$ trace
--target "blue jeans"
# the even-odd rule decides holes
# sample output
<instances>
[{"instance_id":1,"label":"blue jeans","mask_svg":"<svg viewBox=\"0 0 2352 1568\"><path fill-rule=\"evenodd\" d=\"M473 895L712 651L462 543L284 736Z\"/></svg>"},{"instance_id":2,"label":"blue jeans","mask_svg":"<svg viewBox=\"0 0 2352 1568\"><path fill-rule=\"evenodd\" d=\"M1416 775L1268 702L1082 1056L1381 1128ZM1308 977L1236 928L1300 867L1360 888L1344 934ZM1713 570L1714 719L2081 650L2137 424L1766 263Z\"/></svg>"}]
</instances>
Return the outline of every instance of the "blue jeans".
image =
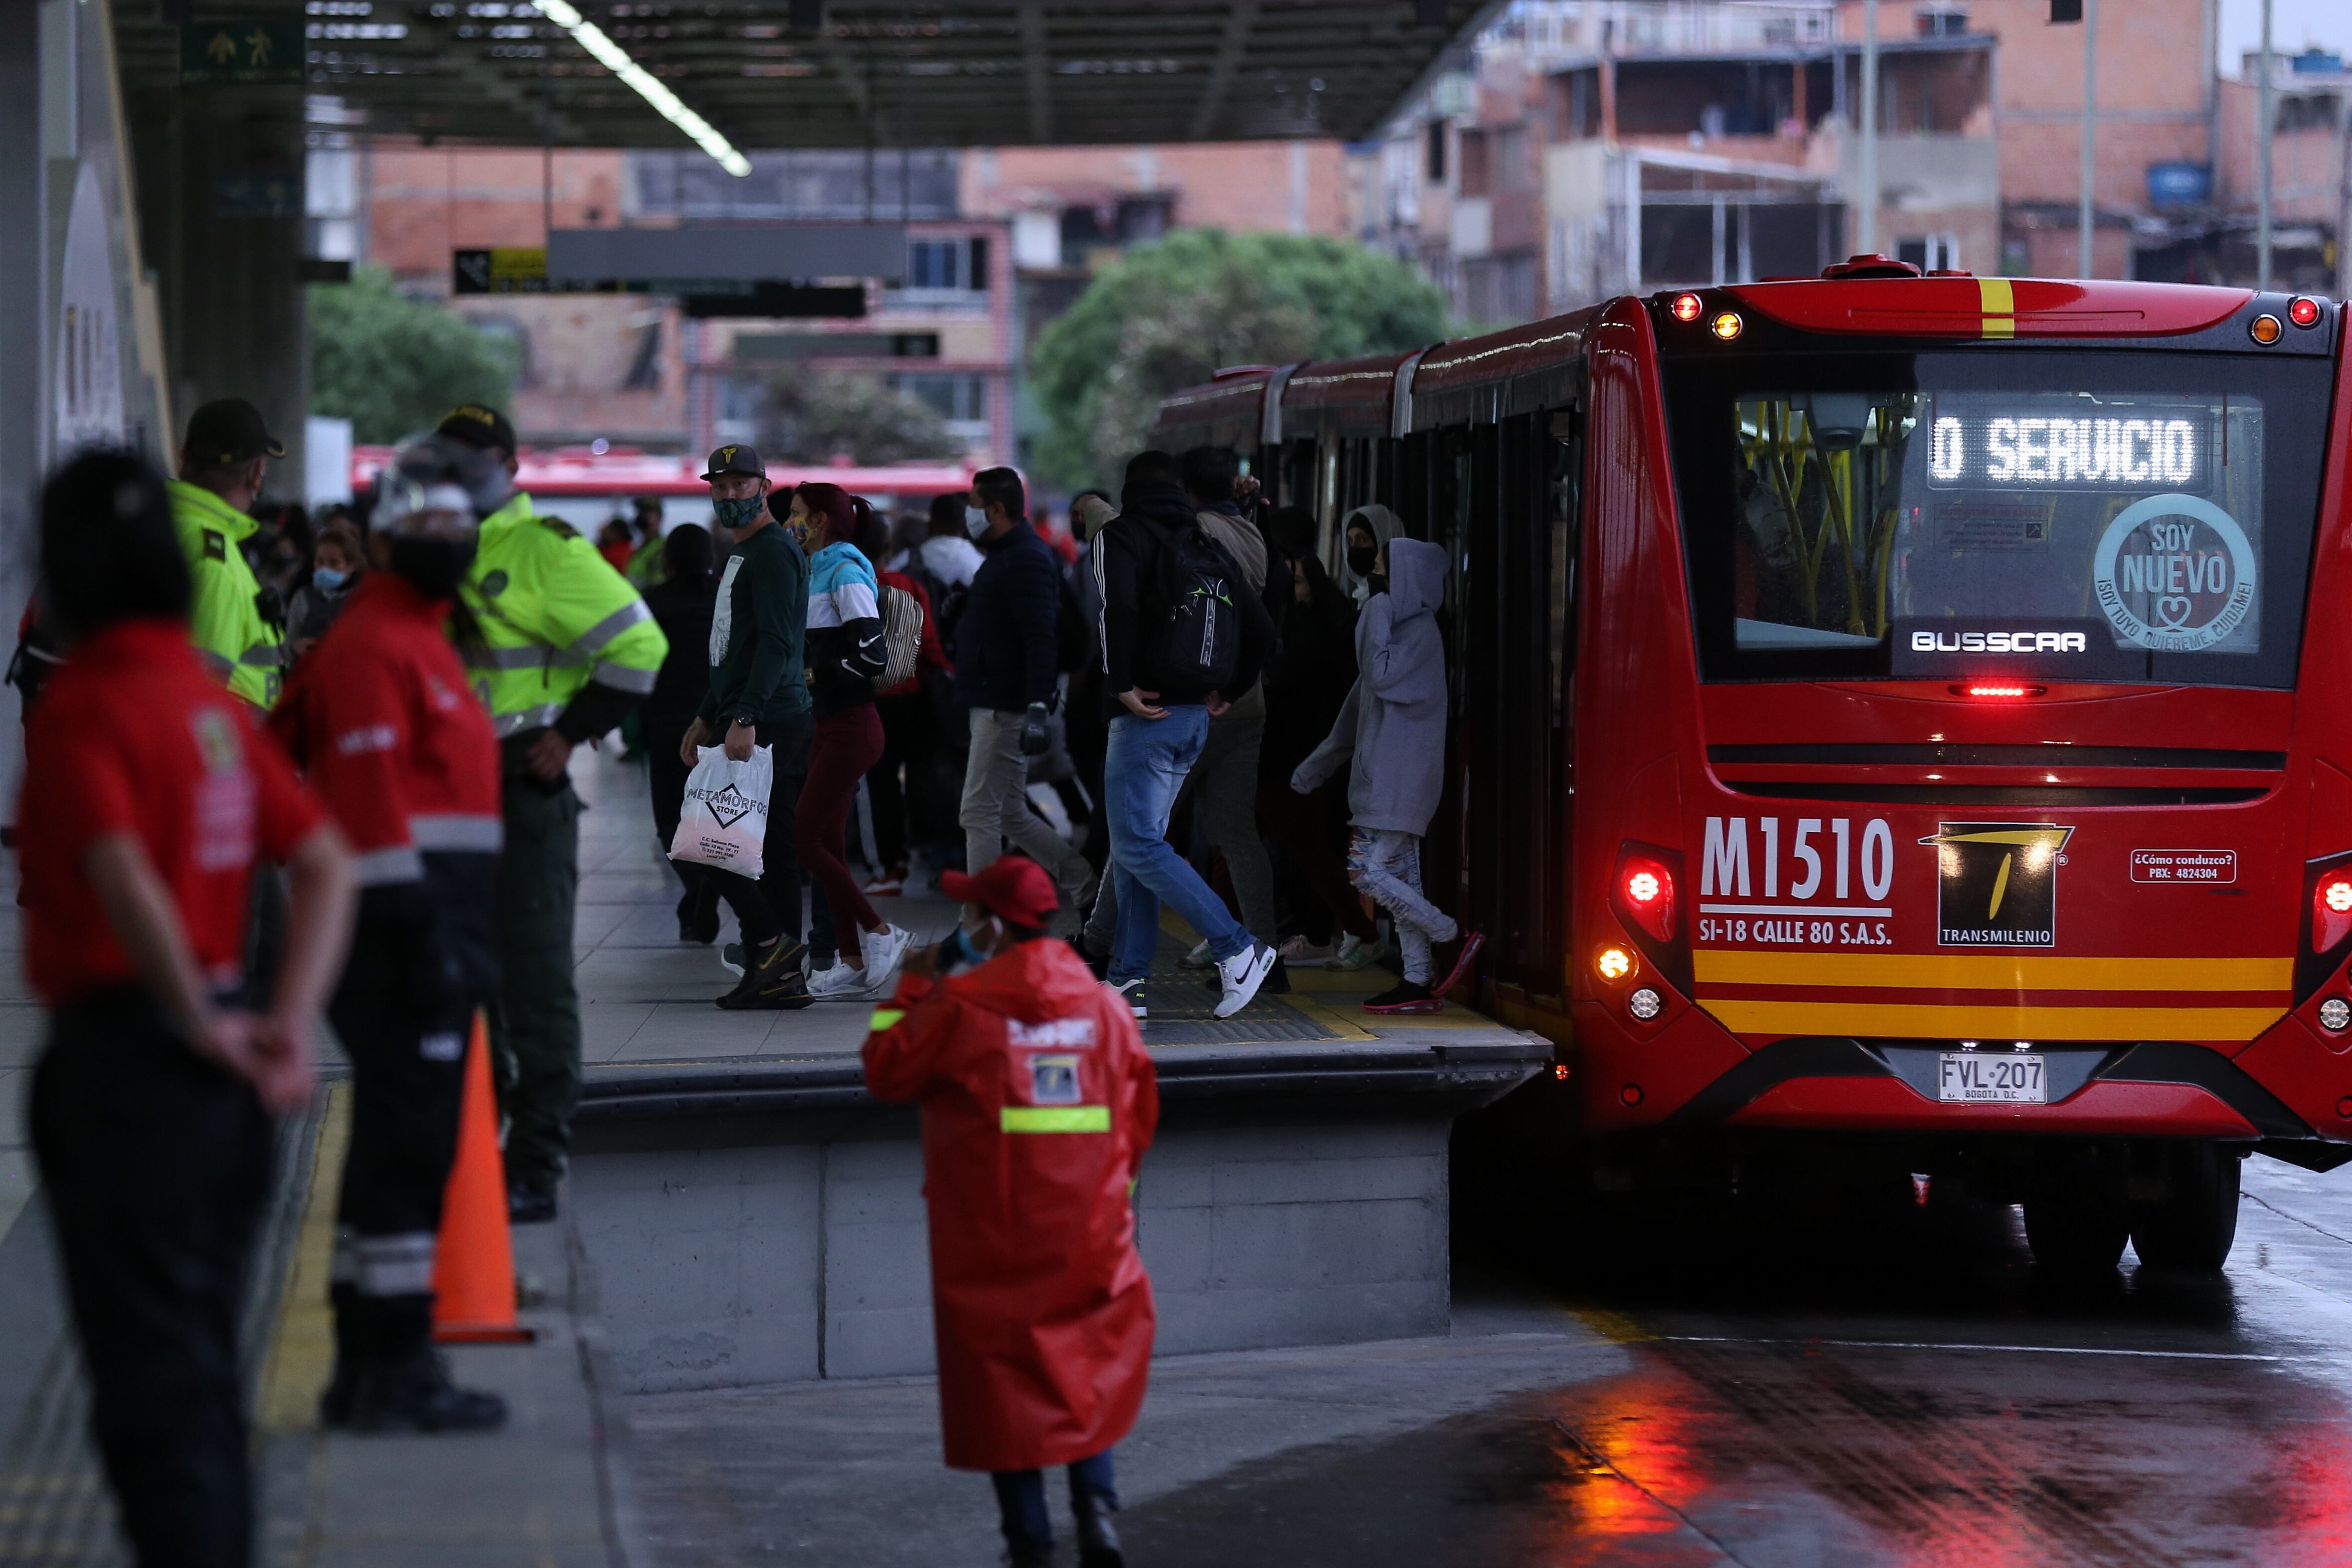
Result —
<instances>
[{"instance_id":1,"label":"blue jeans","mask_svg":"<svg viewBox=\"0 0 2352 1568\"><path fill-rule=\"evenodd\" d=\"M1008 1543L1051 1542L1052 1529L1042 1471L1034 1470L991 1473L1000 1507L1001 1528ZM1118 1506L1114 1482L1113 1451L1108 1449L1066 1467L1074 1510L1081 1497L1091 1495L1104 1499L1114 1510Z\"/></svg>"},{"instance_id":2,"label":"blue jeans","mask_svg":"<svg viewBox=\"0 0 2352 1568\"><path fill-rule=\"evenodd\" d=\"M1154 721L1123 712L1109 722L1104 784L1118 921L1108 977L1114 985L1148 975L1158 942L1160 905L1164 901L1209 942L1211 952L1221 962L1250 949L1252 937L1195 870L1166 844L1165 836L1173 803L1207 739L1208 713L1202 705L1169 706L1167 717Z\"/></svg>"}]
</instances>

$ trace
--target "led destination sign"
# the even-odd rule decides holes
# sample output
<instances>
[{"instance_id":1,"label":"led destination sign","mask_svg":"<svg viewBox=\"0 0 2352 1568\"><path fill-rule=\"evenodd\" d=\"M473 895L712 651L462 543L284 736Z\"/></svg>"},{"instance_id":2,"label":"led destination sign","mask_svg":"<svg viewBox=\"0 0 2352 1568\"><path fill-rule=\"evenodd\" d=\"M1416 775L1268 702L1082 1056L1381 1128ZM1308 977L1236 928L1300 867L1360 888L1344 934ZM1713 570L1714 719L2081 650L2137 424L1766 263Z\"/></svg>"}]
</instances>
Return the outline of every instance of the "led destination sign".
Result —
<instances>
[{"instance_id":1,"label":"led destination sign","mask_svg":"<svg viewBox=\"0 0 2352 1568\"><path fill-rule=\"evenodd\" d=\"M2197 409L2198 418L2043 416L2021 411L1982 415L1948 413L1938 409L1929 427L1928 473L1931 488L2096 489L2203 489L2210 464L2212 420L2207 410Z\"/></svg>"}]
</instances>

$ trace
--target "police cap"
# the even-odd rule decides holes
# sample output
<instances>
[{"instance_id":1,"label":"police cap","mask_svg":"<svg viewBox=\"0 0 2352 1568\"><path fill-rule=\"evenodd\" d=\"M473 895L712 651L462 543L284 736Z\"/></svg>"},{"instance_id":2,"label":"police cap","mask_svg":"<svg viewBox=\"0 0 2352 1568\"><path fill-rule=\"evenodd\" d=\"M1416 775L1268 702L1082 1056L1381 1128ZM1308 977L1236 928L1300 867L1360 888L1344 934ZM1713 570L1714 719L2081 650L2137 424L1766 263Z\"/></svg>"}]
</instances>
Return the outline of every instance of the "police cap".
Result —
<instances>
[{"instance_id":1,"label":"police cap","mask_svg":"<svg viewBox=\"0 0 2352 1568\"><path fill-rule=\"evenodd\" d=\"M515 432L510 421L498 410L480 404L463 404L451 410L442 420L436 432L478 448L499 448L512 456L520 450Z\"/></svg>"},{"instance_id":2,"label":"police cap","mask_svg":"<svg viewBox=\"0 0 2352 1568\"><path fill-rule=\"evenodd\" d=\"M287 450L268 430L262 415L253 403L241 398L224 398L208 403L196 409L189 420L184 446L187 458L199 468L223 467L247 462L260 457L282 459Z\"/></svg>"}]
</instances>

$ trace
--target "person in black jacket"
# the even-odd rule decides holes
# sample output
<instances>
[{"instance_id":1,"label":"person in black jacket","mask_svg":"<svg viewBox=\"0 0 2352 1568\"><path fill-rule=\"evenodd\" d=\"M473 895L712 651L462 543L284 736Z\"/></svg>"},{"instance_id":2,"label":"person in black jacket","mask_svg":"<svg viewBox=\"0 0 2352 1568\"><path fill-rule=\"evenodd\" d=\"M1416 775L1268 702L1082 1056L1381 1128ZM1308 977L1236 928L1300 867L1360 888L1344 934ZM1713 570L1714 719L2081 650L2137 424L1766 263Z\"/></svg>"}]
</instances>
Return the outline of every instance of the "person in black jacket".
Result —
<instances>
[{"instance_id":1,"label":"person in black jacket","mask_svg":"<svg viewBox=\"0 0 2352 1568\"><path fill-rule=\"evenodd\" d=\"M680 752L683 740L699 710L709 682L709 647L717 589L712 540L708 530L690 522L674 529L662 542L663 581L645 593L645 601L668 640L668 652L641 713L655 826L660 849L666 856L674 841L689 768ZM686 889L677 907L680 941L709 944L719 934L718 891L694 862L675 864Z\"/></svg>"},{"instance_id":2,"label":"person in black jacket","mask_svg":"<svg viewBox=\"0 0 2352 1568\"><path fill-rule=\"evenodd\" d=\"M1058 921L1072 930L1096 879L1085 858L1030 809L1026 795L1029 746L1043 748L1045 719L1057 688L1056 653L1061 599L1060 563L1026 519L1025 490L1015 470L998 467L975 475L971 494L982 530L976 537L985 557L972 581L959 622L957 698L967 710L970 743L959 820L966 835L966 875L977 875L1001 856L1008 838L1053 876L1062 895Z\"/></svg>"},{"instance_id":3,"label":"person in black jacket","mask_svg":"<svg viewBox=\"0 0 2352 1568\"><path fill-rule=\"evenodd\" d=\"M1231 707L1226 696L1159 668L1155 656L1175 613L1164 584L1171 552L1185 536L1222 563L1239 635L1239 659L1229 684L1236 694L1250 689L1272 649L1276 634L1264 605L1227 552L1203 531L1182 485L1176 458L1149 450L1129 463L1118 516L1106 527L1095 553L1106 710L1110 715L1103 805L1108 818L1118 921L1108 976L1140 1017L1147 1015L1144 988L1159 939L1159 910L1163 899L1208 942L1223 990L1215 1016L1229 1017L1251 1001L1275 964L1275 951L1251 935L1194 870L1165 843L1165 833L1175 796L1206 741L1209 719Z\"/></svg>"}]
</instances>

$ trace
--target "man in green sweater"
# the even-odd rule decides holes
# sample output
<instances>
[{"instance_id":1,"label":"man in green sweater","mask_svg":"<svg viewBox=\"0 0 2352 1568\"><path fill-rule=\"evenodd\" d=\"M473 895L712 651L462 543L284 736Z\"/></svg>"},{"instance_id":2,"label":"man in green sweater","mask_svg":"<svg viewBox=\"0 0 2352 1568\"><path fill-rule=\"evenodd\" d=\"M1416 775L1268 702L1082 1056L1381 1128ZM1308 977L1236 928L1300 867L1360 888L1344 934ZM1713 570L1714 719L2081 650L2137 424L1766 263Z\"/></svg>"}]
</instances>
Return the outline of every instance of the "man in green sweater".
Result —
<instances>
[{"instance_id":1,"label":"man in green sweater","mask_svg":"<svg viewBox=\"0 0 2352 1568\"><path fill-rule=\"evenodd\" d=\"M691 766L704 744L720 743L730 760L749 761L756 746L771 747L773 776L759 879L716 872L719 891L738 916L744 956L742 980L717 1004L730 1010L797 1008L811 1005L804 976L808 948L803 942L803 880L793 849L793 817L813 742L814 721L803 665L809 566L800 542L777 522L769 504L770 483L758 453L749 446L728 444L712 452L705 472L720 539L732 540L714 607L709 651L711 674L703 707L683 739L680 756ZM824 901L817 900L815 936L821 949L833 947Z\"/></svg>"}]
</instances>

